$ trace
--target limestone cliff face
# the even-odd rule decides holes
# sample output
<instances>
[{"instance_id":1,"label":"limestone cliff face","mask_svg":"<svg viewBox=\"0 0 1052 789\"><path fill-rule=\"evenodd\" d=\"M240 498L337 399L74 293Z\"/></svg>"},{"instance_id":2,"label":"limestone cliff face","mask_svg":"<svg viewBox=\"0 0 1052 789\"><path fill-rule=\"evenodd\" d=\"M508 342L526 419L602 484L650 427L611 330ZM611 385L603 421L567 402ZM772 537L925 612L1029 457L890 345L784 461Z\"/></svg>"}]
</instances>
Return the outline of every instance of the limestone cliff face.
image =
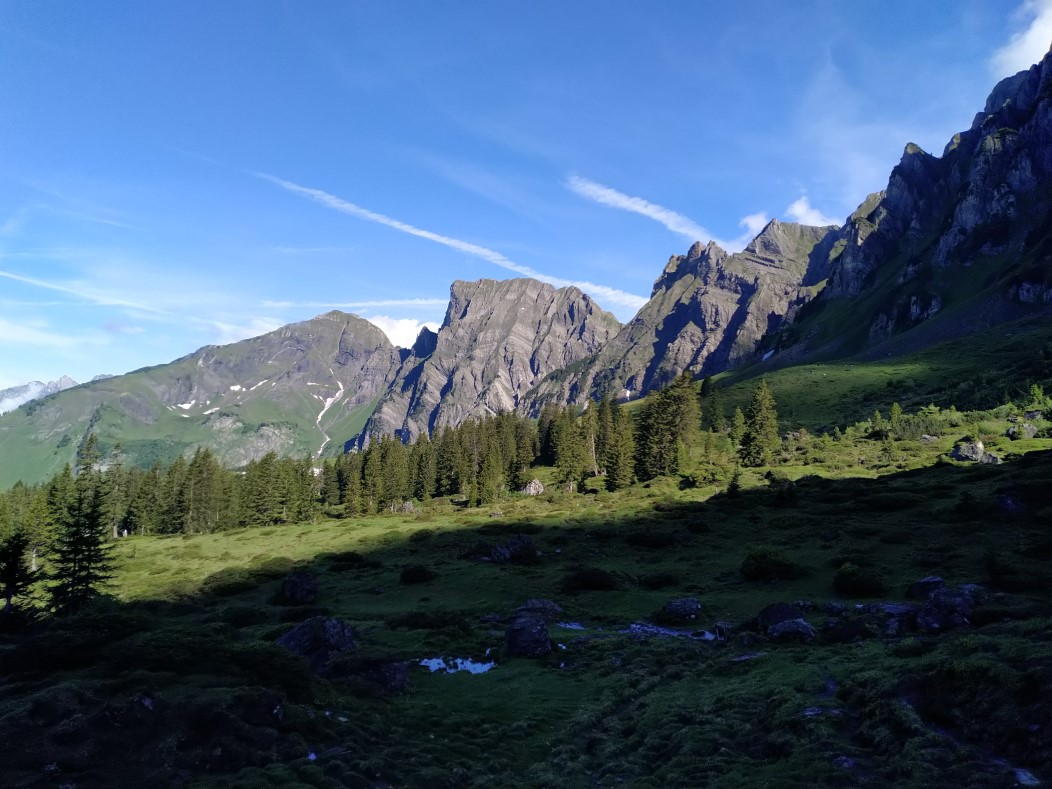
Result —
<instances>
[{"instance_id":1,"label":"limestone cliff face","mask_svg":"<svg viewBox=\"0 0 1052 789\"><path fill-rule=\"evenodd\" d=\"M613 339L584 363L550 376L528 395L522 410L534 414L547 402L576 402L608 395L627 399L663 386L686 369L699 376L723 370L754 354L762 338L792 316L828 274L828 259L835 226L817 228L772 220L743 252L730 255L714 243L693 245L686 255L672 257L655 283L650 300Z\"/></svg>"},{"instance_id":2,"label":"limestone cliff face","mask_svg":"<svg viewBox=\"0 0 1052 789\"><path fill-rule=\"evenodd\" d=\"M1046 299L1052 283L1052 57L1047 55L1041 63L998 84L968 130L955 135L938 158L909 143L883 191L869 196L838 233L834 243L828 287L807 311L807 319L773 343L781 349L859 352L893 352L960 335L1007 320L1048 309L1052 299Z\"/></svg>"},{"instance_id":3,"label":"limestone cliff face","mask_svg":"<svg viewBox=\"0 0 1052 789\"><path fill-rule=\"evenodd\" d=\"M485 279L474 282L457 281L452 285L450 301L443 324L436 335L422 336L401 364L392 386L381 400L364 433L363 443L371 434L396 432L406 439L468 418L518 409L523 395L543 377L595 353L620 329L620 323L574 287L558 289L530 278L499 281Z\"/></svg>"}]
</instances>

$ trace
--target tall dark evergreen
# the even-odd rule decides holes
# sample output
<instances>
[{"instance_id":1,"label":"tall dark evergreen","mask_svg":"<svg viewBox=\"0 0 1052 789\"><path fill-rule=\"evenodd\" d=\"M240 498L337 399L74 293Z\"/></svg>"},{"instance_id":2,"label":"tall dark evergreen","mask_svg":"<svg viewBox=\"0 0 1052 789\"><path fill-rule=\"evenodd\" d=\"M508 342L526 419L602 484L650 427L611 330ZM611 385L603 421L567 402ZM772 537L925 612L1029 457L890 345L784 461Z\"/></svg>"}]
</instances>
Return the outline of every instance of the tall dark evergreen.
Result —
<instances>
[{"instance_id":1,"label":"tall dark evergreen","mask_svg":"<svg viewBox=\"0 0 1052 789\"><path fill-rule=\"evenodd\" d=\"M78 611L89 601L99 595L104 585L112 576L111 542L109 542L101 485L94 470L94 464L88 455L84 460L74 486L72 501L64 514L53 550L51 578L52 582L49 592L51 607L58 613L72 613Z\"/></svg>"},{"instance_id":2,"label":"tall dark evergreen","mask_svg":"<svg viewBox=\"0 0 1052 789\"><path fill-rule=\"evenodd\" d=\"M13 529L0 539L0 595L4 602L3 613L10 614L15 610L17 600L27 597L33 585L38 579L39 573L32 568L30 559L31 541L29 535L21 529Z\"/></svg>"},{"instance_id":3,"label":"tall dark evergreen","mask_svg":"<svg viewBox=\"0 0 1052 789\"><path fill-rule=\"evenodd\" d=\"M754 390L751 404L745 419L745 431L741 441L740 456L743 464L750 466L759 466L771 464L780 445L778 418L775 400L765 380L761 380Z\"/></svg>"},{"instance_id":4,"label":"tall dark evergreen","mask_svg":"<svg viewBox=\"0 0 1052 789\"><path fill-rule=\"evenodd\" d=\"M606 442L603 460L605 468L605 486L607 490L614 491L627 487L632 484L634 477L634 468L635 446L633 426L631 417L625 409L615 403L609 403L610 425L609 435Z\"/></svg>"}]
</instances>

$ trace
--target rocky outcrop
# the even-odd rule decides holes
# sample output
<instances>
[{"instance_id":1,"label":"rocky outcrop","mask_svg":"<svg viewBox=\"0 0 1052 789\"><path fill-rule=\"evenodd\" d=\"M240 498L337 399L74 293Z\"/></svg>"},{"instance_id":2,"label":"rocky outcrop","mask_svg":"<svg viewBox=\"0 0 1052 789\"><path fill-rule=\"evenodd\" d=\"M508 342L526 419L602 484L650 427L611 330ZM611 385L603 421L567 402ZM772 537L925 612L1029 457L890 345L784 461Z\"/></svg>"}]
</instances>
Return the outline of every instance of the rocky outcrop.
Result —
<instances>
[{"instance_id":1,"label":"rocky outcrop","mask_svg":"<svg viewBox=\"0 0 1052 789\"><path fill-rule=\"evenodd\" d=\"M505 655L509 657L542 657L551 653L552 645L545 618L534 614L526 613L516 617L507 628L505 636Z\"/></svg>"},{"instance_id":2,"label":"rocky outcrop","mask_svg":"<svg viewBox=\"0 0 1052 789\"><path fill-rule=\"evenodd\" d=\"M809 350L886 353L915 348L1037 312L1048 313L1052 307L1052 237L1046 231L1052 217L1052 59L1048 56L1039 64L998 84L968 130L955 135L938 157L908 143L884 190L869 196L833 236L828 283L803 322L772 344L781 349Z\"/></svg>"},{"instance_id":3,"label":"rocky outcrop","mask_svg":"<svg viewBox=\"0 0 1052 789\"><path fill-rule=\"evenodd\" d=\"M584 364L553 374L528 395L527 413L537 413L544 403L581 402L609 395L626 400L664 386L686 369L699 376L719 372L755 355L764 336L791 320L827 276L835 226L813 227L773 220L741 253L729 254L714 243L695 243L685 255L672 257L654 285L650 300L616 336Z\"/></svg>"},{"instance_id":4,"label":"rocky outcrop","mask_svg":"<svg viewBox=\"0 0 1052 789\"><path fill-rule=\"evenodd\" d=\"M329 669L331 664L336 658L356 649L357 643L354 632L349 623L339 619L317 616L300 623L277 639L277 644L306 660L314 672L324 675Z\"/></svg>"},{"instance_id":5,"label":"rocky outcrop","mask_svg":"<svg viewBox=\"0 0 1052 789\"><path fill-rule=\"evenodd\" d=\"M363 434L363 444L374 434L397 434L405 440L469 419L519 409L523 395L545 376L591 355L605 345L621 326L613 316L599 308L592 299L573 286L559 289L533 279L493 280L484 279L473 282L456 281L452 286L450 301L443 324L434 339L422 337L400 365L393 384L380 401Z\"/></svg>"}]
</instances>

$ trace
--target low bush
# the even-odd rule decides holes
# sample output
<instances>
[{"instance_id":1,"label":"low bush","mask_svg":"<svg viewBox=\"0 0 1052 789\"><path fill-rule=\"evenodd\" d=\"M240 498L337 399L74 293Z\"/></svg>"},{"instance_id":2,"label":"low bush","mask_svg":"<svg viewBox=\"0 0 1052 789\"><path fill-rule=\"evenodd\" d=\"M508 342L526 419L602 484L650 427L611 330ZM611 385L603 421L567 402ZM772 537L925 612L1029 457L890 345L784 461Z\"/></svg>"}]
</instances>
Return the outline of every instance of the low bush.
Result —
<instances>
[{"instance_id":1,"label":"low bush","mask_svg":"<svg viewBox=\"0 0 1052 789\"><path fill-rule=\"evenodd\" d=\"M886 594L888 586L880 574L872 568L864 568L852 563L845 563L839 569L833 578L833 586L836 592L846 597L876 597Z\"/></svg>"},{"instance_id":2,"label":"low bush","mask_svg":"<svg viewBox=\"0 0 1052 789\"><path fill-rule=\"evenodd\" d=\"M426 583L434 579L438 576L434 571L427 567L422 565L411 565L403 568L400 574L400 584L407 585Z\"/></svg>"},{"instance_id":3,"label":"low bush","mask_svg":"<svg viewBox=\"0 0 1052 789\"><path fill-rule=\"evenodd\" d=\"M789 580L801 577L807 573L806 568L794 561L781 550L767 546L761 546L750 551L743 560L740 569L741 575L748 580L755 581Z\"/></svg>"},{"instance_id":4,"label":"low bush","mask_svg":"<svg viewBox=\"0 0 1052 789\"><path fill-rule=\"evenodd\" d=\"M609 572L600 568L588 567L582 567L571 572L563 578L562 587L563 592L592 591L608 591L616 589L620 586L615 576Z\"/></svg>"}]
</instances>

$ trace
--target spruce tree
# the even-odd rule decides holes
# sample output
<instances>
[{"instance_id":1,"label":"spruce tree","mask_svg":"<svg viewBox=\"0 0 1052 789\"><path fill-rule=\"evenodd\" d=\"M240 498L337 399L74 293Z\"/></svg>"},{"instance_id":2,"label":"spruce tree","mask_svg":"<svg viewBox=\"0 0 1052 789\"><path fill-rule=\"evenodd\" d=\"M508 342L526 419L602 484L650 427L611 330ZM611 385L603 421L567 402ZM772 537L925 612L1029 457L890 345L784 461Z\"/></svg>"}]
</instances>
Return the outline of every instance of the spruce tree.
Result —
<instances>
[{"instance_id":1,"label":"spruce tree","mask_svg":"<svg viewBox=\"0 0 1052 789\"><path fill-rule=\"evenodd\" d=\"M605 484L607 490L613 491L628 487L633 482L635 449L632 420L628 413L616 403L611 405L611 428L604 458L604 464L606 469Z\"/></svg>"},{"instance_id":2,"label":"spruce tree","mask_svg":"<svg viewBox=\"0 0 1052 789\"><path fill-rule=\"evenodd\" d=\"M732 419L729 431L729 437L735 452L739 450L747 430L746 418L740 407L736 407Z\"/></svg>"},{"instance_id":3,"label":"spruce tree","mask_svg":"<svg viewBox=\"0 0 1052 789\"><path fill-rule=\"evenodd\" d=\"M740 455L743 463L748 466L770 465L780 444L778 421L775 400L765 380L761 380L754 390L752 399L746 419L746 428L741 443Z\"/></svg>"},{"instance_id":4,"label":"spruce tree","mask_svg":"<svg viewBox=\"0 0 1052 789\"><path fill-rule=\"evenodd\" d=\"M26 596L38 577L38 573L32 568L27 560L31 547L31 541L28 534L20 529L13 529L0 540L0 596L4 601L3 613L8 614L13 613L16 599Z\"/></svg>"},{"instance_id":5,"label":"spruce tree","mask_svg":"<svg viewBox=\"0 0 1052 789\"><path fill-rule=\"evenodd\" d=\"M54 583L49 590L51 606L58 613L75 613L100 593L100 589L112 576L111 544L107 540L107 532L103 509L103 499L98 482L94 479L90 464L77 478L72 502L62 522L53 552L51 577Z\"/></svg>"}]
</instances>

